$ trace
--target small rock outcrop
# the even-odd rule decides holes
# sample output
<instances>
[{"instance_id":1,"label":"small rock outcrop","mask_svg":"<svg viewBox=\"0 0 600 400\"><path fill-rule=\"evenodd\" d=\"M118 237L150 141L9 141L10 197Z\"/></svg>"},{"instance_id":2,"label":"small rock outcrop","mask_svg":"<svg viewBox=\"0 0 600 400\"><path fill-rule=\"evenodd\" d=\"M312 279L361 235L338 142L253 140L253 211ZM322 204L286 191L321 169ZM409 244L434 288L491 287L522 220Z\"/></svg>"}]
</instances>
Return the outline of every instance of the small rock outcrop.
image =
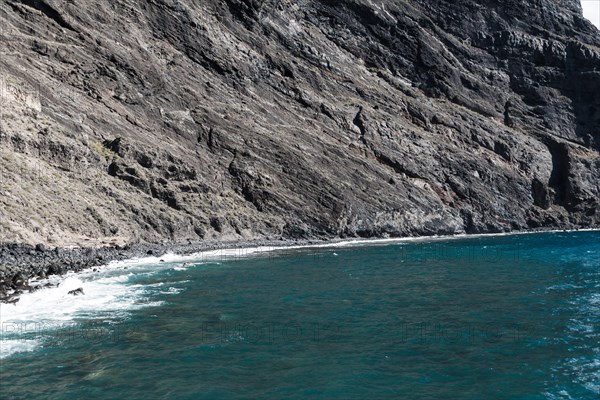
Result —
<instances>
[{"instance_id":1,"label":"small rock outcrop","mask_svg":"<svg viewBox=\"0 0 600 400\"><path fill-rule=\"evenodd\" d=\"M85 294L83 288L79 287L81 288L79 288L69 291L68 292L69 295L77 296L79 295L83 295Z\"/></svg>"}]
</instances>

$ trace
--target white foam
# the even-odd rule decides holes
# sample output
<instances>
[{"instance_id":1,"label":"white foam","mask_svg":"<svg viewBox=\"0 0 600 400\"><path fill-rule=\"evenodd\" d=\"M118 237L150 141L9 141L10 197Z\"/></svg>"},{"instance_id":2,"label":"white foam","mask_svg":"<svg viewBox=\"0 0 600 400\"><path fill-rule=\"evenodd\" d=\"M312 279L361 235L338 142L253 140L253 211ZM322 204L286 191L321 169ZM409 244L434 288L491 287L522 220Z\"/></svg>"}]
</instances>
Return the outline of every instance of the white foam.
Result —
<instances>
[{"instance_id":1,"label":"white foam","mask_svg":"<svg viewBox=\"0 0 600 400\"><path fill-rule=\"evenodd\" d=\"M173 287L169 287L166 291L161 291L158 293L163 294L177 294L183 291L185 289Z\"/></svg>"},{"instance_id":2,"label":"white foam","mask_svg":"<svg viewBox=\"0 0 600 400\"><path fill-rule=\"evenodd\" d=\"M162 269L139 265L135 268L125 269L121 266L109 265L93 271L88 271L78 274L70 273L65 276L52 276L47 279L35 282L39 287L48 284L55 286L22 295L16 304L0 304L0 340L1 346L0 359L24 351L31 351L43 344L47 331L62 329L74 325L79 318L94 319L115 319L126 318L130 311L146 307L156 307L164 303L150 300L151 295L158 292L163 284L130 284L130 278L145 274L154 274ZM67 293L81 287L85 294L76 296ZM177 294L176 288L171 288L162 294Z\"/></svg>"},{"instance_id":3,"label":"white foam","mask_svg":"<svg viewBox=\"0 0 600 400\"><path fill-rule=\"evenodd\" d=\"M70 320L77 314L87 314L105 311L115 311L131 308L141 293L140 288L129 287L125 285L127 277L114 277L85 281L76 275L70 274L61 282L59 287L44 289L31 293L22 295L18 303L14 305L2 304L2 312L0 318L3 324L8 322L17 323L34 321L39 322L50 322ZM84 294L76 297L67 293L78 288L83 288Z\"/></svg>"},{"instance_id":4,"label":"white foam","mask_svg":"<svg viewBox=\"0 0 600 400\"><path fill-rule=\"evenodd\" d=\"M244 247L203 251L187 255L180 255L169 253L156 257L152 256L120 261L114 261L105 266L98 268L102 271L128 268L133 272L140 269L147 270L149 265L155 268L169 268L180 271L200 263L222 260L242 259L253 256L258 256L280 251L308 249L315 248L334 248L355 247L367 245L388 244L399 244L413 242L429 242L477 238L535 234L546 233L600 232L598 229L580 229L578 230L563 230L512 232L477 234L467 234L423 236L395 238L371 239L352 239L341 241L329 241L322 243L291 245ZM182 264L175 266L167 264Z\"/></svg>"},{"instance_id":5,"label":"white foam","mask_svg":"<svg viewBox=\"0 0 600 400\"><path fill-rule=\"evenodd\" d=\"M41 345L41 341L39 340L13 339L15 340L2 339L0 342L0 359L1 359L13 354L25 352L29 352L33 351Z\"/></svg>"},{"instance_id":6,"label":"white foam","mask_svg":"<svg viewBox=\"0 0 600 400\"><path fill-rule=\"evenodd\" d=\"M367 245L388 244L397 244L417 242L429 242L471 239L478 238L541 234L546 233L564 233L587 232L600 232L600 229L581 229L577 230L559 230L512 232L473 234L468 234L464 233L452 235L444 235L422 236L394 238L372 239L352 239L341 241L330 241L321 243L281 246L267 246L221 250L196 253L188 257L199 259L207 258L205 259L218 258L222 253L222 256L243 257L244 253L249 255L288 250L318 248L335 248L354 247Z\"/></svg>"},{"instance_id":7,"label":"white foam","mask_svg":"<svg viewBox=\"0 0 600 400\"><path fill-rule=\"evenodd\" d=\"M561 284L549 286L546 290L546 291L559 290L566 290L581 289L584 287L566 283L568 284Z\"/></svg>"}]
</instances>

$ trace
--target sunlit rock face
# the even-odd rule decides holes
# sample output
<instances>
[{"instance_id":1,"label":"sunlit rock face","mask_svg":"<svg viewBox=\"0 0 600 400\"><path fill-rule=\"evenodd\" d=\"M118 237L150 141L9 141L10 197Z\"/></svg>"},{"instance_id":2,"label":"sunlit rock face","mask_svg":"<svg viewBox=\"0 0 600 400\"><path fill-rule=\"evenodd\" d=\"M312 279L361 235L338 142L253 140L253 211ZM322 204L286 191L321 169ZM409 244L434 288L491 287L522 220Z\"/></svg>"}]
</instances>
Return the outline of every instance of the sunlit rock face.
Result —
<instances>
[{"instance_id":1,"label":"sunlit rock face","mask_svg":"<svg viewBox=\"0 0 600 400\"><path fill-rule=\"evenodd\" d=\"M583 15L579 0L335 0L193 0L115 1L96 0L0 1L0 101L0 241L13 240L56 245L218 239L301 237L429 235L462 232L494 232L528 228L590 226L599 223L600 173L600 34Z\"/></svg>"}]
</instances>

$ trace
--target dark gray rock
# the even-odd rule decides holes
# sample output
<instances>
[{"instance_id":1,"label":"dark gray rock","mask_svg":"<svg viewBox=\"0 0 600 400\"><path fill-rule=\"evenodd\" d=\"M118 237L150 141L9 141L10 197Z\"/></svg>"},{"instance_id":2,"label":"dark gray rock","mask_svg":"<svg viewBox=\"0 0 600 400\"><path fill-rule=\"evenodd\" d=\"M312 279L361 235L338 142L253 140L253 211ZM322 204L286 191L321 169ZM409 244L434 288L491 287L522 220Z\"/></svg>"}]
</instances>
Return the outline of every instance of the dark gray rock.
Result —
<instances>
[{"instance_id":1,"label":"dark gray rock","mask_svg":"<svg viewBox=\"0 0 600 400\"><path fill-rule=\"evenodd\" d=\"M85 294L83 288L78 288L70 291L68 291L68 295L69 294L74 296L83 295Z\"/></svg>"}]
</instances>

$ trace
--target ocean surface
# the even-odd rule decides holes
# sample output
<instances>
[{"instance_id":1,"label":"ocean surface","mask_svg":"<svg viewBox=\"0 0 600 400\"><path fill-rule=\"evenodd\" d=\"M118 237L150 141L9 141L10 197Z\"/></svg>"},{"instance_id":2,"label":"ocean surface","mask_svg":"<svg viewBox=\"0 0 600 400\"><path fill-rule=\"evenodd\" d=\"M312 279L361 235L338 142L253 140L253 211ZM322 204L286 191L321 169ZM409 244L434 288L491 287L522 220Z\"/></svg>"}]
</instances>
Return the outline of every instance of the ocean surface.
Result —
<instances>
[{"instance_id":1,"label":"ocean surface","mask_svg":"<svg viewBox=\"0 0 600 400\"><path fill-rule=\"evenodd\" d=\"M1 304L0 377L0 399L470 399L600 399L600 232L563 232L445 239L349 243L308 248L269 249L263 248L208 252L189 257L170 256L111 264L94 271L51 278L39 284L61 285L25 295L16 306ZM86 295L73 297L66 292L82 286Z\"/></svg>"}]
</instances>

